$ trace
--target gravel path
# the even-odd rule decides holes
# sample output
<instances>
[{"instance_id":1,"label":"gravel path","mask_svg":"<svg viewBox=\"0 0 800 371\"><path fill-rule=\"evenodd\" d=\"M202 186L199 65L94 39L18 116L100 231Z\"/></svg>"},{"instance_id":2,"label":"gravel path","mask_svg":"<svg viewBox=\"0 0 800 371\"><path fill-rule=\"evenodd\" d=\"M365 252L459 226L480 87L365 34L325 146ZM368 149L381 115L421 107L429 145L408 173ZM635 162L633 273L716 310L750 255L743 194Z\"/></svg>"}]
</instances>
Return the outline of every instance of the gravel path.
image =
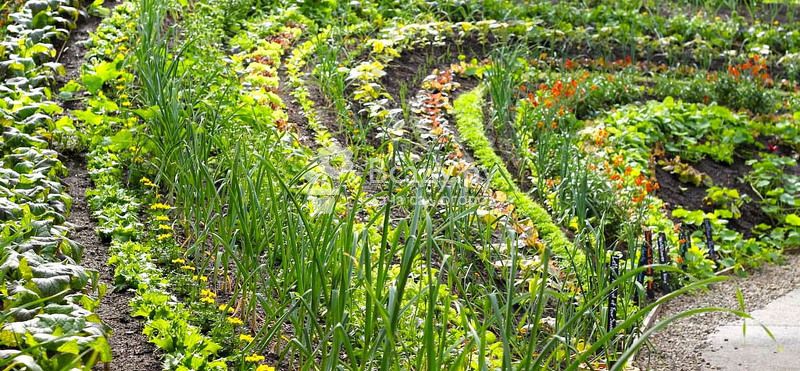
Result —
<instances>
[{"instance_id":1,"label":"gravel path","mask_svg":"<svg viewBox=\"0 0 800 371\"><path fill-rule=\"evenodd\" d=\"M796 254L790 255L786 254L786 264L765 266L743 278L735 278L712 286L710 291L680 297L661 308L658 318L665 318L673 314L690 309L709 306L732 308L737 308L736 289L741 288L748 312L762 308L770 302L800 286L800 255ZM717 327L736 319L733 315L718 313L706 313L676 322L660 333L651 338L651 348L642 348L636 361L638 367L644 370L710 370L715 369L702 358L705 353L710 352L707 338Z\"/></svg>"}]
</instances>

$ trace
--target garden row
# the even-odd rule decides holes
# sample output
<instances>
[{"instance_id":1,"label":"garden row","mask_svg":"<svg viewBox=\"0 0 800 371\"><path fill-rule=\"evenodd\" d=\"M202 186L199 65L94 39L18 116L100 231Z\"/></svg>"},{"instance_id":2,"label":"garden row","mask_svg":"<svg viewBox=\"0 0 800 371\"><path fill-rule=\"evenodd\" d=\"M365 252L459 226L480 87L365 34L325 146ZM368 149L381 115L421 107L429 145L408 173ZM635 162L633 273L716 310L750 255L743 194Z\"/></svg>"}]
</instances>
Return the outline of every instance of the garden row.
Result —
<instances>
[{"instance_id":1,"label":"garden row","mask_svg":"<svg viewBox=\"0 0 800 371\"><path fill-rule=\"evenodd\" d=\"M3 8L6 25L0 50L0 98L0 121L3 125L0 146L2 153L1 197L2 242L0 289L2 300L2 315L0 363L5 369L56 370L90 367L98 362L110 360L110 349L106 340L109 330L94 311L107 288L98 284L98 273L80 266L82 247L70 239L71 226L67 221L72 201L59 179L67 172L56 151L49 149L74 131L70 119L63 115L63 110L54 100L52 87L58 74L64 74L64 68L54 61L57 55L56 45L65 42L83 12L78 2L65 0L8 2Z\"/></svg>"},{"instance_id":2,"label":"garden row","mask_svg":"<svg viewBox=\"0 0 800 371\"><path fill-rule=\"evenodd\" d=\"M60 93L81 99L83 108L52 124L49 140L76 141L88 151L88 165L94 188L87 194L100 237L110 243L116 288L135 290L131 314L144 319L146 337L162 351L165 369L450 369L481 368L561 369L624 368L643 340L641 322L654 306L715 280L715 272L779 261L781 252L798 246L796 147L796 21L760 22L735 15L663 16L672 6L649 8L626 2L540 4L445 2L436 10L423 1L284 5L253 0L178 2L143 0L117 6L92 36L80 80L66 84Z\"/></svg>"}]
</instances>

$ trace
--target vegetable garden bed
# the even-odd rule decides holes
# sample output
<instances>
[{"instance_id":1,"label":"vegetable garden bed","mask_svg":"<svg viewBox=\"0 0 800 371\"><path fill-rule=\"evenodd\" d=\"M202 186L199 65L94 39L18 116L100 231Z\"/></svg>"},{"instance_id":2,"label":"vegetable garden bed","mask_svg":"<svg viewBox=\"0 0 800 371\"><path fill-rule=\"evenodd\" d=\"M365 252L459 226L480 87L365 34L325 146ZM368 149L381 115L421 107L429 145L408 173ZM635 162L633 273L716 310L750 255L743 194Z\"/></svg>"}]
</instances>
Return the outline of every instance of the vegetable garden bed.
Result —
<instances>
[{"instance_id":1,"label":"vegetable garden bed","mask_svg":"<svg viewBox=\"0 0 800 371\"><path fill-rule=\"evenodd\" d=\"M634 369L633 358L651 334L680 318L713 311L748 317L741 307L670 307L670 317L645 324L653 309L727 278L719 272L745 274L759 266L778 263L800 247L799 113L800 29L794 5L720 2L659 4L633 1L566 2L398 1L124 1L104 8L101 1L31 0L11 2L0 9L5 42L0 47L2 150L2 316L0 363L11 369L89 369L104 362L115 368L203 370L340 369ZM79 44L61 44L87 12L104 20ZM78 192L75 215L61 183ZM81 268L81 248L72 238L89 245ZM80 36L95 25L97 18L72 34Z\"/></svg>"}]
</instances>

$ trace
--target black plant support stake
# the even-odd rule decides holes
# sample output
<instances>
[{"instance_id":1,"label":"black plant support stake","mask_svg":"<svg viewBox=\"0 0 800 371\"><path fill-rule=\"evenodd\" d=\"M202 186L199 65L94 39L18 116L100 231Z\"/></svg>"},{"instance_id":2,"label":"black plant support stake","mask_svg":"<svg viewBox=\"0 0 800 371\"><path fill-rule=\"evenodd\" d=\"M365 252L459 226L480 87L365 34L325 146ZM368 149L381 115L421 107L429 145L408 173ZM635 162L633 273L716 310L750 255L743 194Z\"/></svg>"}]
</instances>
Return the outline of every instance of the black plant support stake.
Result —
<instances>
[{"instance_id":1,"label":"black plant support stake","mask_svg":"<svg viewBox=\"0 0 800 371\"><path fill-rule=\"evenodd\" d=\"M658 239L657 243L658 245L659 263L665 265L669 263L669 258L667 253L666 242L666 234L662 232L658 234ZM661 273L661 288L664 293L667 293L671 291L669 283L669 274L665 269Z\"/></svg>"},{"instance_id":2,"label":"black plant support stake","mask_svg":"<svg viewBox=\"0 0 800 371\"><path fill-rule=\"evenodd\" d=\"M679 237L680 241L680 247L681 265L681 269L685 271L687 269L686 258L688 250L691 245L691 234L685 229L687 227L681 226Z\"/></svg>"},{"instance_id":3,"label":"black plant support stake","mask_svg":"<svg viewBox=\"0 0 800 371\"><path fill-rule=\"evenodd\" d=\"M638 261L638 267L642 267L647 265L646 250L646 245L644 242L641 247L639 260ZM643 270L642 272L638 273L636 277L636 282L640 285L644 286L644 279L646 274ZM634 304L639 306L640 300L639 290L637 289L634 295Z\"/></svg>"},{"instance_id":4,"label":"black plant support stake","mask_svg":"<svg viewBox=\"0 0 800 371\"><path fill-rule=\"evenodd\" d=\"M653 252L652 235L652 230L648 229L644 229L644 249L643 253L644 261L645 265L649 267L644 271L649 278L646 283L646 290L648 299L652 300L655 296L653 284L654 283L652 278L654 274L653 268L651 266L654 262Z\"/></svg>"},{"instance_id":5,"label":"black plant support stake","mask_svg":"<svg viewBox=\"0 0 800 371\"><path fill-rule=\"evenodd\" d=\"M707 217L703 221L703 227L704 229L709 258L715 262L717 261L717 259L712 233L712 229L710 221Z\"/></svg>"},{"instance_id":6,"label":"black plant support stake","mask_svg":"<svg viewBox=\"0 0 800 371\"><path fill-rule=\"evenodd\" d=\"M610 292L608 299L608 308L607 331L610 331L617 326L617 309L618 291L618 287L614 286ZM611 257L610 265L609 283L613 283L619 276L619 269L620 257L617 253L613 253Z\"/></svg>"}]
</instances>

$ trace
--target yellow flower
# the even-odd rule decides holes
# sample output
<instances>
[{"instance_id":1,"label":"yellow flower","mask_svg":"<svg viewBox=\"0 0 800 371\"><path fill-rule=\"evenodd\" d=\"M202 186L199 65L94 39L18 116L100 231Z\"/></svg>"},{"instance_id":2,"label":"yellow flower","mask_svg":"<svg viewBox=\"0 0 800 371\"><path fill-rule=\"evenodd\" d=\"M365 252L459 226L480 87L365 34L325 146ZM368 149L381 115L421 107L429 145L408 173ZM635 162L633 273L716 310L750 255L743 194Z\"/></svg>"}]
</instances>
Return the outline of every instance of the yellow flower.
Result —
<instances>
[{"instance_id":1,"label":"yellow flower","mask_svg":"<svg viewBox=\"0 0 800 371\"><path fill-rule=\"evenodd\" d=\"M239 336L239 340L243 342L248 343L252 342L255 339L251 336L246 334L240 334Z\"/></svg>"},{"instance_id":2,"label":"yellow flower","mask_svg":"<svg viewBox=\"0 0 800 371\"><path fill-rule=\"evenodd\" d=\"M192 280L197 281L206 282L208 281L208 277L207 276L199 275L193 275L192 278Z\"/></svg>"},{"instance_id":3,"label":"yellow flower","mask_svg":"<svg viewBox=\"0 0 800 371\"><path fill-rule=\"evenodd\" d=\"M160 234L157 236L157 240L159 241L163 241L168 239L172 237L173 235L170 233L166 233L164 234Z\"/></svg>"},{"instance_id":4,"label":"yellow flower","mask_svg":"<svg viewBox=\"0 0 800 371\"><path fill-rule=\"evenodd\" d=\"M237 317L236 317L231 316L226 319L229 324L236 326L242 325L243 323L243 321Z\"/></svg>"},{"instance_id":5,"label":"yellow flower","mask_svg":"<svg viewBox=\"0 0 800 371\"><path fill-rule=\"evenodd\" d=\"M263 361L266 358L263 356L254 354L245 357L245 361L255 363Z\"/></svg>"},{"instance_id":6,"label":"yellow flower","mask_svg":"<svg viewBox=\"0 0 800 371\"><path fill-rule=\"evenodd\" d=\"M196 269L192 266L188 265L183 265L185 266L181 266L181 269L186 270L193 271Z\"/></svg>"},{"instance_id":7,"label":"yellow flower","mask_svg":"<svg viewBox=\"0 0 800 371\"><path fill-rule=\"evenodd\" d=\"M216 297L216 294L210 290L208 289L202 289L200 295L203 297L208 297L212 298Z\"/></svg>"},{"instance_id":8,"label":"yellow flower","mask_svg":"<svg viewBox=\"0 0 800 371\"><path fill-rule=\"evenodd\" d=\"M202 297L201 299L200 297L200 302L210 304L215 304L215 300L211 297Z\"/></svg>"},{"instance_id":9,"label":"yellow flower","mask_svg":"<svg viewBox=\"0 0 800 371\"><path fill-rule=\"evenodd\" d=\"M256 371L275 371L275 368L271 366L263 364L260 364L256 369Z\"/></svg>"},{"instance_id":10,"label":"yellow flower","mask_svg":"<svg viewBox=\"0 0 800 371\"><path fill-rule=\"evenodd\" d=\"M185 262L185 260L181 258L176 258L178 259L174 259L173 258L172 263L177 264L184 264Z\"/></svg>"},{"instance_id":11,"label":"yellow flower","mask_svg":"<svg viewBox=\"0 0 800 371\"><path fill-rule=\"evenodd\" d=\"M156 222L157 221L169 221L169 217L165 215L159 215L155 217Z\"/></svg>"},{"instance_id":12,"label":"yellow flower","mask_svg":"<svg viewBox=\"0 0 800 371\"><path fill-rule=\"evenodd\" d=\"M159 202L159 203L152 204L150 207L151 210L167 210L171 209L171 206L164 204Z\"/></svg>"},{"instance_id":13,"label":"yellow flower","mask_svg":"<svg viewBox=\"0 0 800 371\"><path fill-rule=\"evenodd\" d=\"M163 230L172 230L172 227L170 225L166 224L159 224L158 229Z\"/></svg>"},{"instance_id":14,"label":"yellow flower","mask_svg":"<svg viewBox=\"0 0 800 371\"><path fill-rule=\"evenodd\" d=\"M233 313L234 312L234 308L231 307L226 304L221 304L218 309L223 312Z\"/></svg>"}]
</instances>

